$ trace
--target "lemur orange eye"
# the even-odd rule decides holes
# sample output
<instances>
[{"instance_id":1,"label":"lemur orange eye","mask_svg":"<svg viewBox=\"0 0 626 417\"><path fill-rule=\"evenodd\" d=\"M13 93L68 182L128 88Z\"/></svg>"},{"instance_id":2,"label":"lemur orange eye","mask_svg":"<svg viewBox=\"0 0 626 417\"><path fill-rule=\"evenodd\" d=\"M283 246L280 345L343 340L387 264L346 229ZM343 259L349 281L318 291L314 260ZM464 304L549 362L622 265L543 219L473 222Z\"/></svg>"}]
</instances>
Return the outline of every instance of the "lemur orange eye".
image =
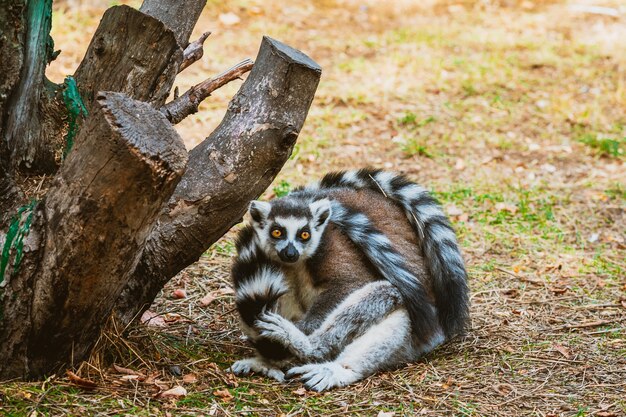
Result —
<instances>
[{"instance_id":1,"label":"lemur orange eye","mask_svg":"<svg viewBox=\"0 0 626 417\"><path fill-rule=\"evenodd\" d=\"M274 238L280 238L282 235L282 231L278 229L273 229L271 232L271 236Z\"/></svg>"},{"instance_id":2,"label":"lemur orange eye","mask_svg":"<svg viewBox=\"0 0 626 417\"><path fill-rule=\"evenodd\" d=\"M306 231L303 231L300 235L301 239L304 240L308 240L310 237L310 233Z\"/></svg>"}]
</instances>

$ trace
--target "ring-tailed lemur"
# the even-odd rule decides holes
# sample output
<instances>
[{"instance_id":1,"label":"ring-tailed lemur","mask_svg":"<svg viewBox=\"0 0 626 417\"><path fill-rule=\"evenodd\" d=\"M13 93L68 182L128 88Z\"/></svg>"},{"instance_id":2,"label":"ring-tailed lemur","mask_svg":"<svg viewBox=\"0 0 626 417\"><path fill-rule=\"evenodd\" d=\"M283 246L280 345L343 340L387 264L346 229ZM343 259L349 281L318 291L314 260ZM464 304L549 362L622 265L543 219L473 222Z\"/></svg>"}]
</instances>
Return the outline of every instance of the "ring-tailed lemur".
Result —
<instances>
[{"instance_id":1,"label":"ring-tailed lemur","mask_svg":"<svg viewBox=\"0 0 626 417\"><path fill-rule=\"evenodd\" d=\"M413 360L463 331L467 325L469 301L465 268L456 240L455 234L441 208L425 189L401 176L378 170L362 170L327 174L319 183L294 191L286 197L267 202L253 201L250 206L251 223L240 232L237 243L238 254L232 272L236 295L236 303L246 333L258 353L257 357L236 362L232 368L235 373L259 372L281 380L284 368L289 367L288 376L300 375L309 388L320 390L349 384L382 369L392 368Z\"/></svg>"}]
</instances>

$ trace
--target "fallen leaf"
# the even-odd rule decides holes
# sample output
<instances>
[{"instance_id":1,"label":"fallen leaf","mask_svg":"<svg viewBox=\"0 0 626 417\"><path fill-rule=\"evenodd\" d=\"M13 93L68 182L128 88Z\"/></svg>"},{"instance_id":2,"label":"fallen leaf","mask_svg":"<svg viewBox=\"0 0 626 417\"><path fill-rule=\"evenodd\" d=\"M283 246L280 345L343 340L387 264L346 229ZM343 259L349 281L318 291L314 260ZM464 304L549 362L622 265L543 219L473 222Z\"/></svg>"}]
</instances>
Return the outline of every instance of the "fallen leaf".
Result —
<instances>
[{"instance_id":1,"label":"fallen leaf","mask_svg":"<svg viewBox=\"0 0 626 417\"><path fill-rule=\"evenodd\" d=\"M293 393L293 394L301 396L306 395L307 392L305 388L303 387L297 389L291 392Z\"/></svg>"},{"instance_id":2,"label":"fallen leaf","mask_svg":"<svg viewBox=\"0 0 626 417\"><path fill-rule=\"evenodd\" d=\"M264 12L263 8L255 6L254 6L247 8L247 12L252 15L262 15Z\"/></svg>"},{"instance_id":3,"label":"fallen leaf","mask_svg":"<svg viewBox=\"0 0 626 417\"><path fill-rule=\"evenodd\" d=\"M142 373L135 371L131 369L122 367L115 364L113 364L114 369L119 373L121 374L132 375L140 376L144 376Z\"/></svg>"},{"instance_id":4,"label":"fallen leaf","mask_svg":"<svg viewBox=\"0 0 626 417\"><path fill-rule=\"evenodd\" d=\"M181 398L186 396L187 395L187 391L184 387L180 386L175 387L167 390L160 393L157 397L160 398Z\"/></svg>"},{"instance_id":5,"label":"fallen leaf","mask_svg":"<svg viewBox=\"0 0 626 417\"><path fill-rule=\"evenodd\" d=\"M550 291L557 295L562 294L563 294L568 291L568 288L566 287L552 287L551 286Z\"/></svg>"},{"instance_id":6,"label":"fallen leaf","mask_svg":"<svg viewBox=\"0 0 626 417\"><path fill-rule=\"evenodd\" d=\"M454 383L454 379L453 381L452 377L449 377L447 381L443 384L442 383L442 387L443 389L447 389L450 388Z\"/></svg>"},{"instance_id":7,"label":"fallen leaf","mask_svg":"<svg viewBox=\"0 0 626 417\"><path fill-rule=\"evenodd\" d=\"M152 381L152 385L153 384L159 388L161 390L168 390L169 384L168 382L157 379L155 379Z\"/></svg>"},{"instance_id":8,"label":"fallen leaf","mask_svg":"<svg viewBox=\"0 0 626 417\"><path fill-rule=\"evenodd\" d=\"M148 326L159 327L165 327L166 323L162 316L147 309L142 315L140 319L140 322Z\"/></svg>"},{"instance_id":9,"label":"fallen leaf","mask_svg":"<svg viewBox=\"0 0 626 417\"><path fill-rule=\"evenodd\" d=\"M394 417L396 413L392 411L390 412L380 411L377 415L377 417Z\"/></svg>"},{"instance_id":10,"label":"fallen leaf","mask_svg":"<svg viewBox=\"0 0 626 417\"><path fill-rule=\"evenodd\" d=\"M553 349L554 349L563 355L567 360L571 360L572 358L572 356L569 350L564 346L557 343L553 343L552 345Z\"/></svg>"},{"instance_id":11,"label":"fallen leaf","mask_svg":"<svg viewBox=\"0 0 626 417\"><path fill-rule=\"evenodd\" d=\"M507 296L510 298L515 298L519 296L519 290L512 288L507 288L509 289L504 289L501 291L503 295Z\"/></svg>"},{"instance_id":12,"label":"fallen leaf","mask_svg":"<svg viewBox=\"0 0 626 417\"><path fill-rule=\"evenodd\" d=\"M173 298L178 299L183 299L187 297L186 290L184 289L175 289L172 294Z\"/></svg>"},{"instance_id":13,"label":"fallen leaf","mask_svg":"<svg viewBox=\"0 0 626 417\"><path fill-rule=\"evenodd\" d=\"M184 375L182 379L184 383L192 384L196 383L198 380L197 376L195 374L191 373Z\"/></svg>"},{"instance_id":14,"label":"fallen leaf","mask_svg":"<svg viewBox=\"0 0 626 417\"><path fill-rule=\"evenodd\" d=\"M212 292L206 295L198 301L198 304L202 307L206 307L217 298L214 294L214 292Z\"/></svg>"},{"instance_id":15,"label":"fallen leaf","mask_svg":"<svg viewBox=\"0 0 626 417\"><path fill-rule=\"evenodd\" d=\"M120 379L125 381L132 380L136 380L140 378L138 375L123 375Z\"/></svg>"},{"instance_id":16,"label":"fallen leaf","mask_svg":"<svg viewBox=\"0 0 626 417\"><path fill-rule=\"evenodd\" d=\"M226 389L220 389L222 390L217 390L213 392L213 396L214 395L218 397L223 401L227 403L233 400L233 395Z\"/></svg>"},{"instance_id":17,"label":"fallen leaf","mask_svg":"<svg viewBox=\"0 0 626 417\"><path fill-rule=\"evenodd\" d=\"M71 383L84 389L88 390L92 390L96 388L97 386L98 385L94 382L90 380L82 378L77 375L71 371L67 369L66 373L70 382Z\"/></svg>"},{"instance_id":18,"label":"fallen leaf","mask_svg":"<svg viewBox=\"0 0 626 417\"><path fill-rule=\"evenodd\" d=\"M166 323L174 323L179 321L183 319L183 318L180 314L174 313L165 313L167 314L163 315L163 318Z\"/></svg>"},{"instance_id":19,"label":"fallen leaf","mask_svg":"<svg viewBox=\"0 0 626 417\"><path fill-rule=\"evenodd\" d=\"M514 387L510 384L500 383L501 384L496 384L494 387L495 391L499 393L500 395L505 396L509 395L511 393L516 391Z\"/></svg>"}]
</instances>

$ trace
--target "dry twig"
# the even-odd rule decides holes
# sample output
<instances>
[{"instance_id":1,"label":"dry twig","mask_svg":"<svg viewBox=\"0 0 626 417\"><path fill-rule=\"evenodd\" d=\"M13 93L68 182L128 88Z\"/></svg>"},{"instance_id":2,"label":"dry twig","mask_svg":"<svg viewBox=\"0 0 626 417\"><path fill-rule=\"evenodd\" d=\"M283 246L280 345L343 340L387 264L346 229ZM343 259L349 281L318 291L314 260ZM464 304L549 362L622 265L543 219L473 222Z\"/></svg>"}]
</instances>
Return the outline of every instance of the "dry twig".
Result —
<instances>
[{"instance_id":1,"label":"dry twig","mask_svg":"<svg viewBox=\"0 0 626 417\"><path fill-rule=\"evenodd\" d=\"M191 43L185 48L183 56L184 56L183 61L179 68L179 73L181 72L195 62L202 58L204 50L203 49L203 45L207 38L211 35L211 31L207 31L202 34L197 40Z\"/></svg>"},{"instance_id":2,"label":"dry twig","mask_svg":"<svg viewBox=\"0 0 626 417\"><path fill-rule=\"evenodd\" d=\"M197 112L199 104L205 99L209 97L211 93L226 84L238 78L252 69L254 63L251 59L247 59L220 74L213 78L204 81L192 87L180 97L164 105L160 110L172 124L177 124L189 115Z\"/></svg>"}]
</instances>

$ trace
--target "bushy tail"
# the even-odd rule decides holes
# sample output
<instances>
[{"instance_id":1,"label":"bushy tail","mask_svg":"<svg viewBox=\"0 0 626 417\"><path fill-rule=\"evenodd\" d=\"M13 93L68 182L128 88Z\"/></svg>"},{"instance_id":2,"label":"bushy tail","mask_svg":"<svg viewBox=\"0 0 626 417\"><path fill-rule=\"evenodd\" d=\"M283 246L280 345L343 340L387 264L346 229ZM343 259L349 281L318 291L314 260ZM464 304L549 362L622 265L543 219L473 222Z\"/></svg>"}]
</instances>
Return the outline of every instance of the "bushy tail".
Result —
<instances>
[{"instance_id":1,"label":"bushy tail","mask_svg":"<svg viewBox=\"0 0 626 417\"><path fill-rule=\"evenodd\" d=\"M361 248L368 259L376 268L384 278L396 287L403 300L411 321L415 336L423 343L428 344L437 331L435 311L428 301L427 294L423 285L408 268L405 258L395 249L387 236L376 228L365 214L352 208L345 207L337 201L332 201L332 208L331 221L340 227L357 246Z\"/></svg>"},{"instance_id":2,"label":"bushy tail","mask_svg":"<svg viewBox=\"0 0 626 417\"><path fill-rule=\"evenodd\" d=\"M304 191L314 191L318 189L347 188L358 190L367 189L381 193L394 201L402 207L421 244L421 250L433 282L433 288L440 323L448 339L463 332L467 325L469 317L469 292L465 267L453 228L438 202L427 190L403 176L380 170L368 169L328 173L319 183L306 187ZM419 293L417 299L422 298Z\"/></svg>"},{"instance_id":3,"label":"bushy tail","mask_svg":"<svg viewBox=\"0 0 626 417\"><path fill-rule=\"evenodd\" d=\"M236 246L238 255L233 264L231 273L235 291L235 300L237 309L243 321L250 329L254 329L255 322L260 314L264 311L273 309L279 297L288 291L284 276L279 267L264 255L263 251L257 249L253 237L254 232L251 226L247 226L240 231L236 242Z\"/></svg>"}]
</instances>

